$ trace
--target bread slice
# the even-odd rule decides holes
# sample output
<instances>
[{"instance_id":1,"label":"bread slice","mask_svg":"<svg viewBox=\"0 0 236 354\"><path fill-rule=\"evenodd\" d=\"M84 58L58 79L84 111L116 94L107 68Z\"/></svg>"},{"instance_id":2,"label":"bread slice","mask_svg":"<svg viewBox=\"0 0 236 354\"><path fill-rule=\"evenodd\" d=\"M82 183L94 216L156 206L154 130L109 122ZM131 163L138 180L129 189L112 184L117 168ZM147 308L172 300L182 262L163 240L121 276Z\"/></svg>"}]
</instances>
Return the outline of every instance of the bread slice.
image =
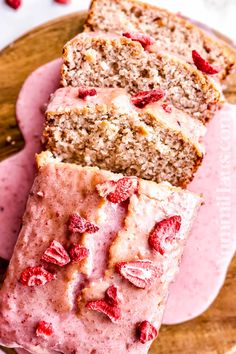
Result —
<instances>
[{"instance_id":1,"label":"bread slice","mask_svg":"<svg viewBox=\"0 0 236 354\"><path fill-rule=\"evenodd\" d=\"M190 22L179 15L157 7L134 0L92 0L91 6L85 28L88 31L99 31L112 32L120 34L129 31L138 31L152 36L157 41L158 47L181 57L188 62L192 62L192 50L196 50L210 63L220 69L218 76L221 80L225 79L235 66L236 60L236 51L223 42L217 39L212 35L208 34Z\"/></svg>"},{"instance_id":2,"label":"bread slice","mask_svg":"<svg viewBox=\"0 0 236 354\"><path fill-rule=\"evenodd\" d=\"M42 153L38 156L39 170L34 182L27 204L22 227L9 267L4 283L0 291L0 345L24 348L30 353L101 354L146 354L160 327L170 284L178 272L186 241L202 200L199 196L186 190L175 188L165 183L159 184L134 178L129 178L93 167L82 167L77 165L61 163L51 158L49 154ZM115 195L121 198L114 202ZM109 187L114 189L109 193Z\"/></svg>"},{"instance_id":3,"label":"bread slice","mask_svg":"<svg viewBox=\"0 0 236 354\"><path fill-rule=\"evenodd\" d=\"M52 97L46 112L46 119L44 135L46 149L50 150L55 157L59 157L63 161L77 163L81 165L95 166L115 172L121 172L127 175L135 175L142 178L158 182L167 181L173 185L185 187L192 179L203 158L204 148L201 141L206 129L202 123L175 108L171 104L167 105L161 100L148 104L142 108L136 107L133 103L136 99L130 97L124 89L96 88L96 95L83 99L79 98L79 89L74 87L59 88ZM155 93L160 91L150 91Z\"/></svg>"},{"instance_id":4,"label":"bread slice","mask_svg":"<svg viewBox=\"0 0 236 354\"><path fill-rule=\"evenodd\" d=\"M209 77L182 60L156 49L155 44L145 48L138 42L123 36L99 33L81 33L65 45L63 57L64 61L62 69L62 84L65 86L69 85L78 86L82 85L100 87L120 87L125 88L132 94L142 91L159 88L165 89L166 100L170 100L175 107L182 110L205 123L212 118L214 111L220 106L222 99L221 94L215 82Z\"/></svg>"}]
</instances>

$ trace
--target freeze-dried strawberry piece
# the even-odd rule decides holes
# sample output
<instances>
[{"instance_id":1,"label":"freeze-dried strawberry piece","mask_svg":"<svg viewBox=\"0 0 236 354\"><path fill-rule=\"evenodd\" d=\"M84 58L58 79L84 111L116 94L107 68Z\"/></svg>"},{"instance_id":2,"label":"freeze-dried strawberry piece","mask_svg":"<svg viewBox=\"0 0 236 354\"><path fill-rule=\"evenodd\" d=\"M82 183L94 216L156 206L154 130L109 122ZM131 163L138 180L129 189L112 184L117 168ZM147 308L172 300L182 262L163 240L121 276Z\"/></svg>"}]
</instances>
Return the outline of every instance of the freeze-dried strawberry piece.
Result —
<instances>
[{"instance_id":1,"label":"freeze-dried strawberry piece","mask_svg":"<svg viewBox=\"0 0 236 354\"><path fill-rule=\"evenodd\" d=\"M70 248L69 252L71 259L72 262L76 263L81 261L87 257L88 257L89 253L89 250L85 247L81 245L72 244Z\"/></svg>"},{"instance_id":2,"label":"freeze-dried strawberry piece","mask_svg":"<svg viewBox=\"0 0 236 354\"><path fill-rule=\"evenodd\" d=\"M97 225L93 224L84 218L82 217L77 213L70 215L69 224L69 231L74 232L84 233L85 232L90 233L94 233L98 231L99 229L99 227Z\"/></svg>"},{"instance_id":3,"label":"freeze-dried strawberry piece","mask_svg":"<svg viewBox=\"0 0 236 354\"><path fill-rule=\"evenodd\" d=\"M126 279L134 285L139 288L143 289L151 286L155 279L159 276L160 272L158 268L151 261L147 260L137 260L139 261L127 262L121 262L116 264L116 269L118 273L119 273Z\"/></svg>"},{"instance_id":4,"label":"freeze-dried strawberry piece","mask_svg":"<svg viewBox=\"0 0 236 354\"><path fill-rule=\"evenodd\" d=\"M43 285L55 279L56 279L56 274L51 273L48 271L42 266L38 266L34 267L30 267L26 268L21 274L20 279L19 281L24 285L27 286L38 286Z\"/></svg>"},{"instance_id":5,"label":"freeze-dried strawberry piece","mask_svg":"<svg viewBox=\"0 0 236 354\"><path fill-rule=\"evenodd\" d=\"M171 107L170 103L165 103L161 105L163 106L162 107L166 113L171 113L172 111L172 105Z\"/></svg>"},{"instance_id":6,"label":"freeze-dried strawberry piece","mask_svg":"<svg viewBox=\"0 0 236 354\"><path fill-rule=\"evenodd\" d=\"M175 239L176 235L180 229L181 225L181 216L175 215L156 223L155 227L154 227L149 236L149 246L158 252L162 255L165 253L165 249L167 244L170 243Z\"/></svg>"},{"instance_id":7,"label":"freeze-dried strawberry piece","mask_svg":"<svg viewBox=\"0 0 236 354\"><path fill-rule=\"evenodd\" d=\"M45 339L53 334L53 328L52 324L44 321L40 321L37 326L36 329L36 336L39 337L43 337Z\"/></svg>"},{"instance_id":8,"label":"freeze-dried strawberry piece","mask_svg":"<svg viewBox=\"0 0 236 354\"><path fill-rule=\"evenodd\" d=\"M63 266L64 266L70 262L70 258L67 252L63 246L58 241L54 240L55 241L52 241L50 245L46 250L41 258L41 260L43 260L49 263L52 263L62 267Z\"/></svg>"},{"instance_id":9,"label":"freeze-dried strawberry piece","mask_svg":"<svg viewBox=\"0 0 236 354\"><path fill-rule=\"evenodd\" d=\"M157 337L157 333L158 334L156 329L150 322L145 320L138 325L137 332L139 340L142 344L144 344L149 341L153 340Z\"/></svg>"},{"instance_id":10,"label":"freeze-dried strawberry piece","mask_svg":"<svg viewBox=\"0 0 236 354\"><path fill-rule=\"evenodd\" d=\"M138 185L139 183L137 178L130 177L124 177L116 182L116 186L115 191L108 194L107 198L110 202L114 203L118 203L122 202L126 200L135 193L137 193L138 189Z\"/></svg>"},{"instance_id":11,"label":"freeze-dried strawberry piece","mask_svg":"<svg viewBox=\"0 0 236 354\"><path fill-rule=\"evenodd\" d=\"M144 91L140 92L135 95L131 97L131 102L137 107L142 109L143 108L147 105L158 101L164 97L165 95L164 91L161 89L155 89L157 90Z\"/></svg>"},{"instance_id":12,"label":"freeze-dried strawberry piece","mask_svg":"<svg viewBox=\"0 0 236 354\"><path fill-rule=\"evenodd\" d=\"M120 203L128 199L133 194L138 192L139 183L137 178L135 177L125 177L123 178L122 178L117 181L109 181L99 184L97 184L96 188L98 192L101 197L106 197L110 202L115 203Z\"/></svg>"},{"instance_id":13,"label":"freeze-dried strawberry piece","mask_svg":"<svg viewBox=\"0 0 236 354\"><path fill-rule=\"evenodd\" d=\"M109 317L110 320L115 323L116 322L121 318L121 311L119 307L110 305L106 301L102 299L103 300L97 300L88 302L86 305L87 308L91 310L97 311L102 313Z\"/></svg>"},{"instance_id":14,"label":"freeze-dried strawberry piece","mask_svg":"<svg viewBox=\"0 0 236 354\"><path fill-rule=\"evenodd\" d=\"M72 1L70 0L53 0L56 2L60 4L68 4Z\"/></svg>"},{"instance_id":15,"label":"freeze-dried strawberry piece","mask_svg":"<svg viewBox=\"0 0 236 354\"><path fill-rule=\"evenodd\" d=\"M204 59L201 56L196 50L193 50L192 53L192 57L193 61L196 66L198 70L203 71L201 72L211 75L216 74L221 70L219 70L215 68L209 63Z\"/></svg>"},{"instance_id":16,"label":"freeze-dried strawberry piece","mask_svg":"<svg viewBox=\"0 0 236 354\"><path fill-rule=\"evenodd\" d=\"M118 289L115 285L112 285L106 290L105 295L105 301L112 306L118 306L121 301L119 294Z\"/></svg>"},{"instance_id":17,"label":"freeze-dried strawberry piece","mask_svg":"<svg viewBox=\"0 0 236 354\"><path fill-rule=\"evenodd\" d=\"M155 43L155 39L148 35L143 34L138 32L126 32L122 34L124 35L123 36L130 39L134 41L136 41L140 43L144 49L147 49L147 47L154 44Z\"/></svg>"},{"instance_id":18,"label":"freeze-dried strawberry piece","mask_svg":"<svg viewBox=\"0 0 236 354\"><path fill-rule=\"evenodd\" d=\"M5 0L5 3L11 7L11 8L16 9L17 9L21 6L22 2L21 0Z\"/></svg>"},{"instance_id":19,"label":"freeze-dried strawberry piece","mask_svg":"<svg viewBox=\"0 0 236 354\"><path fill-rule=\"evenodd\" d=\"M78 90L78 96L80 99L84 99L88 96L95 96L97 93L96 89L93 88L91 89L84 87L80 87Z\"/></svg>"}]
</instances>

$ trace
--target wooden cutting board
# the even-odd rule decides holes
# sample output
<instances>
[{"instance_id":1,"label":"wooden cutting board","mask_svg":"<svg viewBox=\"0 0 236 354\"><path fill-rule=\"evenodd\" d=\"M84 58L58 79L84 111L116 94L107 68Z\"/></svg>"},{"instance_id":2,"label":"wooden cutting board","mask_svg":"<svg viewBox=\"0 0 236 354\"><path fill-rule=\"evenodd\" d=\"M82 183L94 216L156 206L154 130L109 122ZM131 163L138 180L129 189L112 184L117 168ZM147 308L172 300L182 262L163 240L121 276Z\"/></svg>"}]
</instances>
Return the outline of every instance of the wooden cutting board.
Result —
<instances>
[{"instance_id":1,"label":"wooden cutting board","mask_svg":"<svg viewBox=\"0 0 236 354\"><path fill-rule=\"evenodd\" d=\"M18 128L15 118L15 103L20 89L24 81L29 74L38 67L60 56L65 42L82 30L83 25L86 15L85 11L64 17L55 20L45 24L28 33L0 52L0 160L5 158L18 151L23 147L24 143L22 136ZM224 286L215 302L205 313L194 320L179 325L169 326L162 326L158 339L153 345L149 354L236 354L236 256L229 269ZM232 103L236 103L236 74L229 79L229 86L225 94L227 99ZM6 262L0 260L0 279L7 266ZM7 136L11 136L13 142L7 142ZM1 348L8 353L15 351ZM222 38L220 34L217 35Z\"/></svg>"}]
</instances>

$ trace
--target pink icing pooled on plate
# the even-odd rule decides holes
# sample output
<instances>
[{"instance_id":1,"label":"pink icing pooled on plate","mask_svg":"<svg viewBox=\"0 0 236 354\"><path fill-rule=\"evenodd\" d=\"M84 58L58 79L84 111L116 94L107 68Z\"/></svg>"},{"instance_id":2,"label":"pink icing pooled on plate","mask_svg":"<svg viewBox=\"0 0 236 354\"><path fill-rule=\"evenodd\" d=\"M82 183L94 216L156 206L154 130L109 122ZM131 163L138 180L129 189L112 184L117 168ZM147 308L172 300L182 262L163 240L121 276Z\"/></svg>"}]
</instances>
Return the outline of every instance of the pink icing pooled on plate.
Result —
<instances>
[{"instance_id":1,"label":"pink icing pooled on plate","mask_svg":"<svg viewBox=\"0 0 236 354\"><path fill-rule=\"evenodd\" d=\"M233 186L233 182L236 177L236 165L233 159L235 152L233 148L233 142L236 138L235 133L236 125L234 120L236 116L236 106L229 105L225 105L209 125L205 140L206 144L206 155L201 166L198 171L194 180L189 187L190 190L196 192L203 192L205 203L201 208L196 222L195 222L186 246L180 272L177 276L175 283L171 285L170 294L164 316L164 323L169 324L182 322L193 318L205 311L214 300L223 284L228 266L236 250L236 228L234 216L236 213L236 190Z\"/></svg>"},{"instance_id":2,"label":"pink icing pooled on plate","mask_svg":"<svg viewBox=\"0 0 236 354\"><path fill-rule=\"evenodd\" d=\"M18 97L16 108L16 114L18 123L25 140L25 148L13 156L1 162L0 163L0 193L1 197L0 204L0 257L8 259L10 258L18 235L21 223L21 218L23 214L27 197L33 181L35 170L35 153L41 151L41 145L40 140L43 127L43 117L42 108L48 100L50 95L59 85L59 76L61 61L56 60L34 71L25 82Z\"/></svg>"},{"instance_id":3,"label":"pink icing pooled on plate","mask_svg":"<svg viewBox=\"0 0 236 354\"><path fill-rule=\"evenodd\" d=\"M222 232L220 237L219 228L219 208L216 203L216 199L229 199L229 192L215 194L223 182L219 180L220 154L219 143L223 136L223 127L219 126L228 116L228 122L225 126L230 126L230 130L233 131L233 119L236 114L235 106L225 106L214 120L210 124L206 139L206 145L207 155L192 184L190 189L204 194L206 204L201 209L200 214L188 242L181 267L181 271L171 289L164 318L164 323L178 323L188 320L201 314L215 298L223 283L226 271L235 249L235 233L231 232L228 236ZM0 213L0 257L10 259L20 225L20 220L23 213L28 192L32 184L34 173L33 169L34 153L40 149L39 138L42 129L43 115L39 109L48 99L49 94L58 88L61 60L56 60L36 70L26 81L19 96L17 104L17 115L19 123L25 137L26 145L22 151L10 158L0 163L0 193L2 197L0 207L5 208ZM233 206L231 215L235 215L235 190L231 189ZM235 179L236 166L231 165L231 179ZM221 148L221 154L229 139L228 138ZM36 141L31 137L37 133ZM9 225L15 225L14 229L9 229Z\"/></svg>"}]
</instances>

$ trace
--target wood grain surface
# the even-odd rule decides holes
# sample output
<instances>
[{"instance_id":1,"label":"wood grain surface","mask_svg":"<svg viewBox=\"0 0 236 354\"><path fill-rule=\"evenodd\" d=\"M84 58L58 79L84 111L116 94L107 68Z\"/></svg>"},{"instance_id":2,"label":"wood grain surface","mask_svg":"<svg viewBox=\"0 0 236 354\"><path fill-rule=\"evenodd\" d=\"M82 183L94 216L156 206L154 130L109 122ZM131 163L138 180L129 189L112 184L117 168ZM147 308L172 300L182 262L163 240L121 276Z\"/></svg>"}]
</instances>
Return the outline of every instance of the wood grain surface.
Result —
<instances>
[{"instance_id":1,"label":"wood grain surface","mask_svg":"<svg viewBox=\"0 0 236 354\"><path fill-rule=\"evenodd\" d=\"M35 69L43 64L60 56L65 42L81 31L84 21L86 13L82 12L63 17L45 24L39 27L22 37L0 52L0 160L6 158L22 148L24 144L23 138L18 128L15 116L15 104L19 90L27 76ZM218 297L209 309L202 315L195 319L179 325L169 326L162 326L159 337L153 345L149 354L236 354L236 256L230 266L225 283ZM230 102L236 103L236 74L230 77L225 95ZM7 263L0 260L0 282L4 272L6 269ZM9 142L7 136L12 136L12 141ZM2 349L9 353L14 351Z\"/></svg>"}]
</instances>

